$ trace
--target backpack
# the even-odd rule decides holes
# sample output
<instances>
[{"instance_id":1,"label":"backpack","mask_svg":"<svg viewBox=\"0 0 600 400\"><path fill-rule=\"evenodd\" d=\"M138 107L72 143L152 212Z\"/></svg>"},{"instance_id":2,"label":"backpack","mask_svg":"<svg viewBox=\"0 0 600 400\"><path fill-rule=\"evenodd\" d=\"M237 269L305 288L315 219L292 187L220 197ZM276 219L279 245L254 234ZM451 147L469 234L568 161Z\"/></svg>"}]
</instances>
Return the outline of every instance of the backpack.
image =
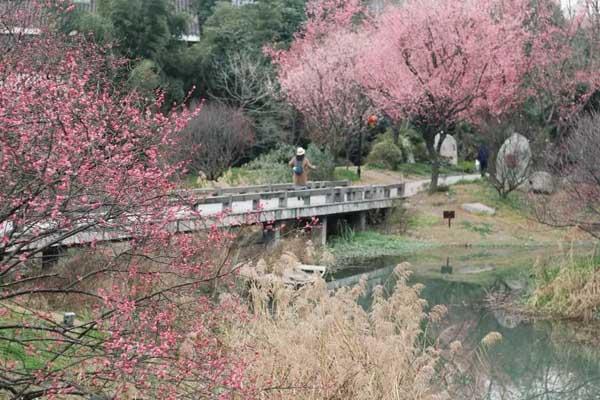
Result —
<instances>
[{"instance_id":1,"label":"backpack","mask_svg":"<svg viewBox=\"0 0 600 400\"><path fill-rule=\"evenodd\" d=\"M293 168L293 171L295 175L302 175L303 173L303 168L302 163L304 162L300 162L296 160L295 165Z\"/></svg>"}]
</instances>

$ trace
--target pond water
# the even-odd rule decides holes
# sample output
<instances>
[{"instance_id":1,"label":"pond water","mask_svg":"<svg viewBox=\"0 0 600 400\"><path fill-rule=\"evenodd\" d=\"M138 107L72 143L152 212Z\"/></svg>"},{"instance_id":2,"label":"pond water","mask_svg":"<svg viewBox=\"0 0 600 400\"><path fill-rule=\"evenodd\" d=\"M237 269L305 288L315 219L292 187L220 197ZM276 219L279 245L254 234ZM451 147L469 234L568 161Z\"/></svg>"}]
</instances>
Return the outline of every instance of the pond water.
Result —
<instances>
[{"instance_id":1,"label":"pond water","mask_svg":"<svg viewBox=\"0 0 600 400\"><path fill-rule=\"evenodd\" d=\"M467 354L470 348L471 377L473 372L477 375L477 395L462 395L464 399L481 398L493 400L525 400L529 399L550 400L583 400L600 399L600 350L573 339L580 336L583 327L571 324L543 321L528 321L519 316L492 309L486 305L485 298L489 290L506 292L524 290L526 285L528 271L523 266L547 260L554 255L554 250L545 248L440 249L403 258L374 260L368 265L339 273L331 283L330 287L355 284L366 266L370 268L367 274L369 288L379 284L390 287L394 284L392 270L399 261L410 261L414 272L412 280L425 285L422 295L430 305L443 304L448 307L448 315L434 333L443 344L456 340L461 341ZM499 332L503 338L500 342L482 352L481 340L490 332ZM441 274L441 266L452 265L452 274ZM368 308L368 299L364 298L363 305Z\"/></svg>"}]
</instances>

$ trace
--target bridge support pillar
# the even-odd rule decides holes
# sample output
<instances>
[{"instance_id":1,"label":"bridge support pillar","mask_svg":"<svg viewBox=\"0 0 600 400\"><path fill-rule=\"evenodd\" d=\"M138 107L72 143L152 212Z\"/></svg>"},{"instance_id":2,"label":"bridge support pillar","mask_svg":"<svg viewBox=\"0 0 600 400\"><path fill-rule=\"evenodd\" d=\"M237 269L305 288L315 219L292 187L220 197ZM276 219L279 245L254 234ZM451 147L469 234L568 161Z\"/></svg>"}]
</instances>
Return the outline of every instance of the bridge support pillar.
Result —
<instances>
[{"instance_id":1,"label":"bridge support pillar","mask_svg":"<svg viewBox=\"0 0 600 400\"><path fill-rule=\"evenodd\" d=\"M327 226L328 222L326 216L324 216L319 218L319 224L311 228L311 239L314 244L318 246L325 246L327 238Z\"/></svg>"},{"instance_id":2,"label":"bridge support pillar","mask_svg":"<svg viewBox=\"0 0 600 400\"><path fill-rule=\"evenodd\" d=\"M281 237L281 224L278 222L274 222L270 224L263 224L263 234L262 232L263 243L270 245L276 245L280 241Z\"/></svg>"},{"instance_id":3,"label":"bridge support pillar","mask_svg":"<svg viewBox=\"0 0 600 400\"><path fill-rule=\"evenodd\" d=\"M393 212L393 208L386 208L382 210L383 216L383 225L386 232L389 233L390 231L391 226L390 225Z\"/></svg>"},{"instance_id":4,"label":"bridge support pillar","mask_svg":"<svg viewBox=\"0 0 600 400\"><path fill-rule=\"evenodd\" d=\"M61 246L54 246L46 248L42 252L41 265L43 270L49 269L56 265L59 259L63 254L66 250Z\"/></svg>"},{"instance_id":5,"label":"bridge support pillar","mask_svg":"<svg viewBox=\"0 0 600 400\"><path fill-rule=\"evenodd\" d=\"M355 222L355 230L358 231L365 231L367 226L367 213L366 211L362 211L357 214Z\"/></svg>"},{"instance_id":6,"label":"bridge support pillar","mask_svg":"<svg viewBox=\"0 0 600 400\"><path fill-rule=\"evenodd\" d=\"M387 224L391 218L393 212L393 208L386 208L384 209L383 210L383 214L384 220Z\"/></svg>"}]
</instances>

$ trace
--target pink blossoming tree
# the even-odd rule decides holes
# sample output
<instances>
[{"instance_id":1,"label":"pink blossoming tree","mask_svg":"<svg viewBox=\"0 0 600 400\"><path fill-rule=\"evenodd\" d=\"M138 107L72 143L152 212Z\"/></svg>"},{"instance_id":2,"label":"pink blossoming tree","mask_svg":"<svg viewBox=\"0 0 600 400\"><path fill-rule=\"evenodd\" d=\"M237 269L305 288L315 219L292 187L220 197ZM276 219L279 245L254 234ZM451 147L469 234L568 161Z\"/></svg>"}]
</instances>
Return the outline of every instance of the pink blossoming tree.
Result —
<instances>
[{"instance_id":1,"label":"pink blossoming tree","mask_svg":"<svg viewBox=\"0 0 600 400\"><path fill-rule=\"evenodd\" d=\"M145 398L227 398L241 390L243 361L227 353L216 332L229 320L243 314L234 298L214 300L214 283L231 272L227 257L232 237L214 227L207 234L173 234L174 217L190 209L183 199L173 199L171 176L180 167L167 164L162 156L193 115L183 109L173 109L169 115L160 114L161 99L146 109L135 93L123 93L112 85L111 76L119 68L119 62L81 37L65 37L42 28L40 35L12 35L0 37L7 51L0 56L0 270L0 393L10 399L61 398L67 395L87 397L95 395L117 398L141 394ZM27 24L19 7L15 13L3 8L3 22ZM28 9L27 18L38 12L36 21L52 21L41 5ZM49 255L62 252L67 256L51 268L41 266ZM77 311L73 325L62 324L62 311ZM125 237L131 240L110 245L97 239ZM67 13L70 5L59 1L52 5ZM84 242L83 246L68 249L67 244Z\"/></svg>"},{"instance_id":2,"label":"pink blossoming tree","mask_svg":"<svg viewBox=\"0 0 600 400\"><path fill-rule=\"evenodd\" d=\"M530 97L542 114L545 124L555 126L558 136L562 136L572 126L588 100L600 86L600 45L598 41L598 21L593 1L584 1L581 8L573 10L568 16L560 12L560 4L552 0L533 2L528 25L531 37L530 53L533 60L532 67L528 75L527 86L530 90Z\"/></svg>"},{"instance_id":3,"label":"pink blossoming tree","mask_svg":"<svg viewBox=\"0 0 600 400\"><path fill-rule=\"evenodd\" d=\"M369 36L373 44L366 49L358 67L361 81L375 105L397 120L410 119L418 125L423 135L433 167L431 189L436 190L440 165L439 150L446 135L456 122L463 120L476 121L478 114L485 111L497 116L518 102L522 82L529 65L524 49L528 38L523 26L526 13L523 3L516 1L501 2L491 0L458 2L454 1L410 0L401 6L390 8L379 18ZM441 136L436 148L434 139L437 134Z\"/></svg>"},{"instance_id":4,"label":"pink blossoming tree","mask_svg":"<svg viewBox=\"0 0 600 400\"><path fill-rule=\"evenodd\" d=\"M357 18L366 16L366 11L358 0L343 1L337 0L312 0L307 3L306 11L308 19L289 50L271 53L278 67L280 84L285 97L295 108L301 112L308 126L311 139L318 143L330 146L334 152L339 153L345 149L348 157L349 140L365 129L367 114L371 107L370 101L364 92L356 76L355 65L367 42L360 36L353 33Z\"/></svg>"}]
</instances>

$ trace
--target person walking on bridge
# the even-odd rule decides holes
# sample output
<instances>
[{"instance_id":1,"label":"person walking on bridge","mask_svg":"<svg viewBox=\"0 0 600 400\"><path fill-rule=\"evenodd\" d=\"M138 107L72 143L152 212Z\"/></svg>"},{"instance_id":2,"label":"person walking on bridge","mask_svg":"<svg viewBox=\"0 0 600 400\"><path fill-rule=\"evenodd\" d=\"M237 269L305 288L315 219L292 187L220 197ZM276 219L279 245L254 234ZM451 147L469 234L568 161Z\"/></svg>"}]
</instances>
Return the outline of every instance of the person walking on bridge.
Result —
<instances>
[{"instance_id":1,"label":"person walking on bridge","mask_svg":"<svg viewBox=\"0 0 600 400\"><path fill-rule=\"evenodd\" d=\"M289 165L292 169L293 181L294 185L302 187L307 185L308 179L308 169L314 170L316 169L305 156L305 151L302 147L298 147L296 151L296 155L290 160Z\"/></svg>"}]
</instances>

